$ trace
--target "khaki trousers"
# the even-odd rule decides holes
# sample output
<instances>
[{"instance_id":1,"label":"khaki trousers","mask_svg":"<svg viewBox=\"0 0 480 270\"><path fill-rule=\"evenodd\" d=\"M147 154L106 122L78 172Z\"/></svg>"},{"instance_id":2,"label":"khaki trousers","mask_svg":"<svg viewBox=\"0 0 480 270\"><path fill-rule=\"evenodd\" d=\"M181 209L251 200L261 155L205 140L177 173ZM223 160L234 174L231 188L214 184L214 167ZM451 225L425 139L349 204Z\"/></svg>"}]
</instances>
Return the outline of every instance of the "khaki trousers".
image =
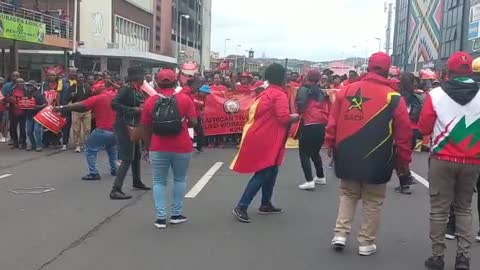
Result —
<instances>
[{"instance_id":1,"label":"khaki trousers","mask_svg":"<svg viewBox=\"0 0 480 270\"><path fill-rule=\"evenodd\" d=\"M374 244L379 227L384 200L386 192L386 184L375 185L369 184L354 180L346 180L342 179L340 185L340 202L337 220L336 219L335 234L337 236L347 237L350 232L358 201L362 200L363 221L357 238L361 246L365 246Z\"/></svg>"},{"instance_id":2,"label":"khaki trousers","mask_svg":"<svg viewBox=\"0 0 480 270\"><path fill-rule=\"evenodd\" d=\"M431 209L430 218L430 238L432 242L432 252L434 256L443 256L446 248L445 241L445 236L450 210L452 203L456 220L457 254L463 254L468 257L468 253L473 241L472 220L472 214L471 205L476 183L480 172L480 165L472 165L449 162L430 158L429 179L430 184L429 188Z\"/></svg>"},{"instance_id":3,"label":"khaki trousers","mask_svg":"<svg viewBox=\"0 0 480 270\"><path fill-rule=\"evenodd\" d=\"M85 142L85 137L90 134L91 126L91 112L89 111L87 112L72 112L72 116L73 134L75 146L83 146Z\"/></svg>"}]
</instances>

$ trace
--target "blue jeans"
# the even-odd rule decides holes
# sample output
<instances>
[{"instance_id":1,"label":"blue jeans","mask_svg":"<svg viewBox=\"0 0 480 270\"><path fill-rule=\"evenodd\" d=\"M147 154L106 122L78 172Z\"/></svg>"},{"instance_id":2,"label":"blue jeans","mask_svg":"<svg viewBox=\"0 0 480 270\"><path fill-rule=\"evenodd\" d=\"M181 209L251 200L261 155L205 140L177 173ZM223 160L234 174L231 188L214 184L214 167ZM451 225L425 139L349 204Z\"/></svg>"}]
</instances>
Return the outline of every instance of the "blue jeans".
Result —
<instances>
[{"instance_id":1,"label":"blue jeans","mask_svg":"<svg viewBox=\"0 0 480 270\"><path fill-rule=\"evenodd\" d=\"M42 127L39 123L34 120L34 115L28 115L26 119L26 129L27 135L29 139L31 147L34 149L38 147L42 147Z\"/></svg>"},{"instance_id":2,"label":"blue jeans","mask_svg":"<svg viewBox=\"0 0 480 270\"><path fill-rule=\"evenodd\" d=\"M271 201L274 187L278 173L278 166L274 166L262 170L255 173L248 183L242 196L238 204L239 208L247 209L254 198L260 189L262 189L262 197L261 206L271 206Z\"/></svg>"},{"instance_id":3,"label":"blue jeans","mask_svg":"<svg viewBox=\"0 0 480 270\"><path fill-rule=\"evenodd\" d=\"M183 211L183 203L186 190L186 180L189 165L191 158L191 153L183 153L165 152L151 151L150 154L153 182L153 194L156 212L156 217L159 219L166 219L167 215L166 204L166 191L167 179L170 167L172 168L173 173L174 187L173 185L172 210L171 215L173 216L182 215Z\"/></svg>"},{"instance_id":4,"label":"blue jeans","mask_svg":"<svg viewBox=\"0 0 480 270\"><path fill-rule=\"evenodd\" d=\"M91 133L86 142L86 158L88 166L89 173L97 175L99 174L97 167L97 154L101 149L105 149L108 154L111 171L116 171L117 161L117 151L116 138L114 133L115 132L97 128Z\"/></svg>"}]
</instances>

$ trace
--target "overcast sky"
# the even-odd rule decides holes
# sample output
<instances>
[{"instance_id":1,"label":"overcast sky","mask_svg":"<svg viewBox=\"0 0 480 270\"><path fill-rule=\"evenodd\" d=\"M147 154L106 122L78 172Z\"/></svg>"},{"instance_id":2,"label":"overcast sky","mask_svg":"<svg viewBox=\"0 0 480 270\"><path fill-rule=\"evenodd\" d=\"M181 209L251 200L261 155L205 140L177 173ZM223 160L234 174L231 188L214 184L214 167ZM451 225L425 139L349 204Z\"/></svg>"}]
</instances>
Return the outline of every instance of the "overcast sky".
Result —
<instances>
[{"instance_id":1,"label":"overcast sky","mask_svg":"<svg viewBox=\"0 0 480 270\"><path fill-rule=\"evenodd\" d=\"M385 41L386 15L384 11L385 0L221 0L213 0L212 15L212 50L219 52L223 57L226 38L230 38L227 48L227 54L243 53L251 47L255 52L255 57L261 57L264 52L267 57L287 58L293 58L316 61L340 59L344 57L357 56L363 57L367 54L378 50L378 41L376 37L382 38L382 48ZM239 50L236 45L242 45Z\"/></svg>"}]
</instances>

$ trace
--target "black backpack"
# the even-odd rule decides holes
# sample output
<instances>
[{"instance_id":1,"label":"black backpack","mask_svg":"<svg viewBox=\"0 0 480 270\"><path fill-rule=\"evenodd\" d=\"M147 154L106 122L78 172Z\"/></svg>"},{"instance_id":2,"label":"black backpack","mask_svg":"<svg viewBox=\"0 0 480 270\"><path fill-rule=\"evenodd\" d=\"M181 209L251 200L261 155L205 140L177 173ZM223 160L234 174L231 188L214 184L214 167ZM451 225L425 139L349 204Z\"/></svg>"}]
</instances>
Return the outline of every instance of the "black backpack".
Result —
<instances>
[{"instance_id":1,"label":"black backpack","mask_svg":"<svg viewBox=\"0 0 480 270\"><path fill-rule=\"evenodd\" d=\"M162 136L174 135L178 135L182 131L183 127L183 120L178 107L178 103L175 95L168 97L164 96L160 94L160 96L156 102L153 113L152 130L154 134Z\"/></svg>"}]
</instances>

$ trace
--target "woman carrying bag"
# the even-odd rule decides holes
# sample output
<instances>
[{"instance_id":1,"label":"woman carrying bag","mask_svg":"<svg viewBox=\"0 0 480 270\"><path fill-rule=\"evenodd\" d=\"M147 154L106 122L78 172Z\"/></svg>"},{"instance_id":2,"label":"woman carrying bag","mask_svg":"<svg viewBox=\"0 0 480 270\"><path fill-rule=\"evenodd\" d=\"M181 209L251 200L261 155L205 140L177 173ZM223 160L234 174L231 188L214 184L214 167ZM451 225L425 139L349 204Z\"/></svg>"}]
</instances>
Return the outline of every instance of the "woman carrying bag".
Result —
<instances>
[{"instance_id":1,"label":"woman carrying bag","mask_svg":"<svg viewBox=\"0 0 480 270\"><path fill-rule=\"evenodd\" d=\"M141 67L132 67L128 69L128 83L120 89L117 95L112 102L112 107L117 113L115 125L115 129L118 145L118 156L120 163L110 195L111 200L126 200L133 197L122 192L122 188L125 177L130 166L132 166L133 188L141 190L151 190L141 180L140 162L141 160L141 148L140 141L135 139L130 136L132 130L139 125L145 97L141 87L144 81L144 72Z\"/></svg>"}]
</instances>

